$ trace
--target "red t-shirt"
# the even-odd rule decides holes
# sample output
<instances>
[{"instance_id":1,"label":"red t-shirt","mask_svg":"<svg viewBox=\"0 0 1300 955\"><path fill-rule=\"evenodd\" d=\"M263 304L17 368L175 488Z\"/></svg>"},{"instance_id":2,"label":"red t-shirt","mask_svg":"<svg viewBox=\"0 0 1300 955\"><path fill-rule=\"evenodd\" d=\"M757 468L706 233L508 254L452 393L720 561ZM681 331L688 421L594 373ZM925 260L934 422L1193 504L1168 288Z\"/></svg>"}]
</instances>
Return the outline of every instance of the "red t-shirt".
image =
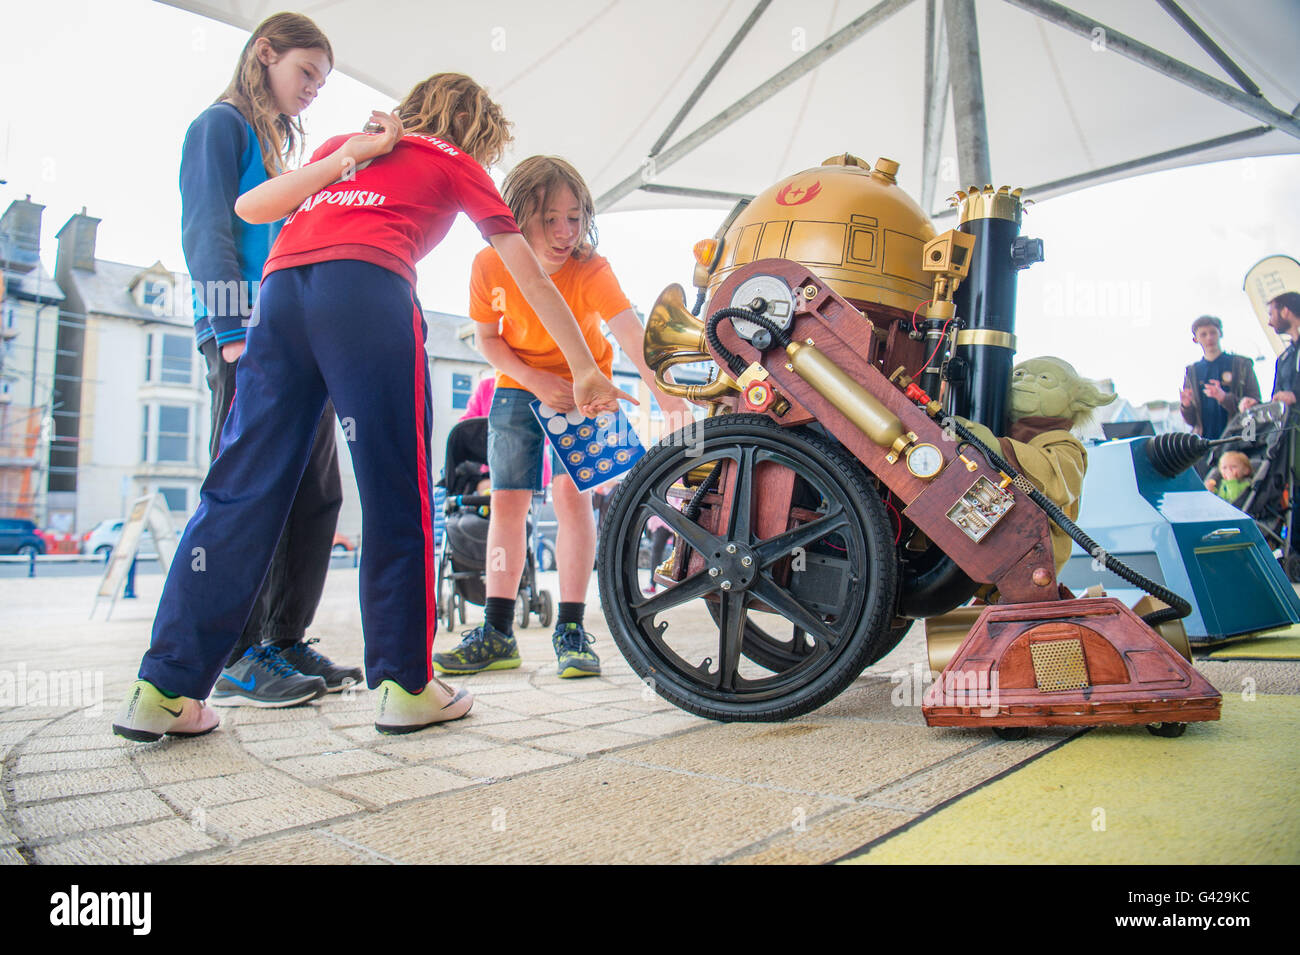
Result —
<instances>
[{"instance_id":1,"label":"red t-shirt","mask_svg":"<svg viewBox=\"0 0 1300 955\"><path fill-rule=\"evenodd\" d=\"M350 181L338 181L305 200L286 220L265 264L263 276L277 270L317 262L344 259L362 260L388 269L416 284L415 265L445 237L458 212L464 212L478 227L485 239L497 234L519 232L512 215L483 166L461 150L437 138L408 132L389 153L359 167ZM314 152L310 161L316 161L333 153L354 133L332 137Z\"/></svg>"}]
</instances>

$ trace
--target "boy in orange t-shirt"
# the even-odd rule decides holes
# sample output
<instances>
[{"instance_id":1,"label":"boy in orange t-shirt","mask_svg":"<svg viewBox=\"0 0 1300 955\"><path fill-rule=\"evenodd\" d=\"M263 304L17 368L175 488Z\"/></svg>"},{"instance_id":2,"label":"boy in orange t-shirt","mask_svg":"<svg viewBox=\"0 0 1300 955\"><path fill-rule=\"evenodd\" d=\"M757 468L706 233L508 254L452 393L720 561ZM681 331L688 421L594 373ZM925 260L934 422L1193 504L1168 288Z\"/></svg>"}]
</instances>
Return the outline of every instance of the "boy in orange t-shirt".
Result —
<instances>
[{"instance_id":1,"label":"boy in orange t-shirt","mask_svg":"<svg viewBox=\"0 0 1300 955\"><path fill-rule=\"evenodd\" d=\"M562 412L574 407L568 367L556 345L517 288L494 249L477 255L472 269L470 315L476 322L480 350L500 374L489 417L488 462L492 485L484 625L469 632L457 648L433 656L434 667L443 673L464 674L519 666L520 660L512 631L516 597L526 558L526 524L533 492L542 489L542 466L546 440L529 406L535 398ZM504 180L503 195L529 244L573 314L601 372L611 377L613 349L600 328L602 319L641 374L665 415L683 424L690 420L691 406L684 400L663 394L643 360L642 327L605 258L595 254L594 203L586 185L570 164L557 158L538 156L521 161ZM580 493L553 455L560 603L553 643L560 677L599 675L599 659L590 648L593 638L582 628L586 594L594 562L597 537L590 492Z\"/></svg>"}]
</instances>

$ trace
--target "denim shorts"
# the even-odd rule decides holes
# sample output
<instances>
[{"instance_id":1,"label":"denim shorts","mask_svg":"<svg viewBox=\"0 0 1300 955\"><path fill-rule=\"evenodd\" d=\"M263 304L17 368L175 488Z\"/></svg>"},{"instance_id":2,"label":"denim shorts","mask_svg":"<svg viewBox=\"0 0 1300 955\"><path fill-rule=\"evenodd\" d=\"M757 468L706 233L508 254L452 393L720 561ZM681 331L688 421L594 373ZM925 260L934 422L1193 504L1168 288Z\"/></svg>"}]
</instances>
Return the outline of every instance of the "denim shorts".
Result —
<instances>
[{"instance_id":1,"label":"denim shorts","mask_svg":"<svg viewBox=\"0 0 1300 955\"><path fill-rule=\"evenodd\" d=\"M488 420L488 463L492 489L542 491L543 452L549 450L553 475L565 473L529 405L536 397L524 389L496 387Z\"/></svg>"}]
</instances>

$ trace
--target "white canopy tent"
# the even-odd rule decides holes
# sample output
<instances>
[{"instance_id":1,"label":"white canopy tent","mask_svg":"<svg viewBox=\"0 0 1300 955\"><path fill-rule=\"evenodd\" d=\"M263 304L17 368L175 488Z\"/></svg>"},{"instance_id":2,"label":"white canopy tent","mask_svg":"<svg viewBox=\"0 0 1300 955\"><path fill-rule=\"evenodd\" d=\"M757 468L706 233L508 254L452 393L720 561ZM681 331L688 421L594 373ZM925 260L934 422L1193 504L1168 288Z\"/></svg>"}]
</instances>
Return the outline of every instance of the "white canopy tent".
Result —
<instances>
[{"instance_id":1,"label":"white canopy tent","mask_svg":"<svg viewBox=\"0 0 1300 955\"><path fill-rule=\"evenodd\" d=\"M602 209L665 208L725 203L841 152L901 161L900 183L938 214L956 188L987 183L1021 185L1035 199L1158 169L1245 156L1300 152L1300 3L1291 0L1076 0L1069 7L1046 0L559 0L547 4L340 0L305 0L294 8L312 17L332 40L338 69L397 99L416 81L436 71L465 71L487 86L515 124L516 141L506 163L539 152L568 157L588 180ZM172 4L248 30L283 6L282 0L167 0Z\"/></svg>"}]
</instances>

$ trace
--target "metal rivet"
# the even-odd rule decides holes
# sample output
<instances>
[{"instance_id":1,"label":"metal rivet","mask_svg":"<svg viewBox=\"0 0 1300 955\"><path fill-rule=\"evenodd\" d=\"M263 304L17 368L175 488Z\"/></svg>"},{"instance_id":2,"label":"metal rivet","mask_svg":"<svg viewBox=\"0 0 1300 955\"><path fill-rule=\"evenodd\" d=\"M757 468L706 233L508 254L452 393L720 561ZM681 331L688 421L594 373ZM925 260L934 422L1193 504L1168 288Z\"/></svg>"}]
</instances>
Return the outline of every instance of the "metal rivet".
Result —
<instances>
[{"instance_id":1,"label":"metal rivet","mask_svg":"<svg viewBox=\"0 0 1300 955\"><path fill-rule=\"evenodd\" d=\"M723 580L720 586L722 590L727 591L732 590L732 584L730 580Z\"/></svg>"},{"instance_id":2,"label":"metal rivet","mask_svg":"<svg viewBox=\"0 0 1300 955\"><path fill-rule=\"evenodd\" d=\"M752 558L748 556L744 556L741 561L742 566L747 567L751 566L752 562Z\"/></svg>"},{"instance_id":3,"label":"metal rivet","mask_svg":"<svg viewBox=\"0 0 1300 955\"><path fill-rule=\"evenodd\" d=\"M818 289L813 285L808 285L803 288L802 293L805 298L809 300L815 298L818 293Z\"/></svg>"},{"instance_id":4,"label":"metal rivet","mask_svg":"<svg viewBox=\"0 0 1300 955\"><path fill-rule=\"evenodd\" d=\"M726 552L729 554L736 554L737 550L735 543L726 545Z\"/></svg>"},{"instance_id":5,"label":"metal rivet","mask_svg":"<svg viewBox=\"0 0 1300 955\"><path fill-rule=\"evenodd\" d=\"M710 567L708 571L710 577L716 577L720 574L719 568L715 567Z\"/></svg>"}]
</instances>

